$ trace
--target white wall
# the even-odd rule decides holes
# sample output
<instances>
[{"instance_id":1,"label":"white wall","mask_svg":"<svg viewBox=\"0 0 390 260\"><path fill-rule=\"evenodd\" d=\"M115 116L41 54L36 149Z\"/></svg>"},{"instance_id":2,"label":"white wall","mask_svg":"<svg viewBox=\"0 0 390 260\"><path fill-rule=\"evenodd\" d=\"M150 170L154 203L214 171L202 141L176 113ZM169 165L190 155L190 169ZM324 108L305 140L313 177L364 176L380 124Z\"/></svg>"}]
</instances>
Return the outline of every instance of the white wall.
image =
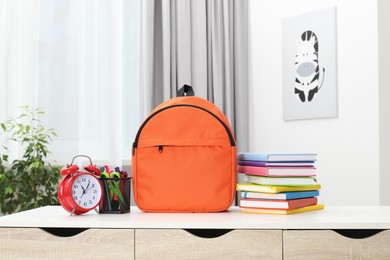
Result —
<instances>
[{"instance_id":1,"label":"white wall","mask_svg":"<svg viewBox=\"0 0 390 260\"><path fill-rule=\"evenodd\" d=\"M321 1L299 0L252 0L250 4L252 80L250 107L250 151L269 152L318 152L318 179L322 186L319 200L327 205L378 205L380 201L379 180L379 154L378 73L378 47L377 2L372 0L346 1L327 0ZM338 118L283 121L282 116L282 65L281 22L283 18L329 7L337 6L338 109Z\"/></svg>"},{"instance_id":2,"label":"white wall","mask_svg":"<svg viewBox=\"0 0 390 260\"><path fill-rule=\"evenodd\" d=\"M378 29L379 33L378 37L379 41L379 97L380 110L379 115L380 121L379 125L380 141L380 182L381 192L380 201L382 205L390 205L390 187L389 189L390 181L390 118L389 114L390 110L390 77L389 73L390 55L390 10L390 1L386 0L378 0Z\"/></svg>"}]
</instances>

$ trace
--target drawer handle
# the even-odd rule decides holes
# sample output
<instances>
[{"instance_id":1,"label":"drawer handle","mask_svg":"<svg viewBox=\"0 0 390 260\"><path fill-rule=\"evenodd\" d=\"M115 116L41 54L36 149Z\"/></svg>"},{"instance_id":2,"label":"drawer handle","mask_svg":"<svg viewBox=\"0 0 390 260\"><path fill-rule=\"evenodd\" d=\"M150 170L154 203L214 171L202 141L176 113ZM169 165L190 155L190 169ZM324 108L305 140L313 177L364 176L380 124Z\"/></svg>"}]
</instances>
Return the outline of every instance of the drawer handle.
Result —
<instances>
[{"instance_id":1,"label":"drawer handle","mask_svg":"<svg viewBox=\"0 0 390 260\"><path fill-rule=\"evenodd\" d=\"M43 230L53 235L61 237L69 237L77 235L88 229L84 228L40 228Z\"/></svg>"},{"instance_id":2,"label":"drawer handle","mask_svg":"<svg viewBox=\"0 0 390 260\"><path fill-rule=\"evenodd\" d=\"M339 234L345 237L356 239L361 239L370 237L379 233L383 231L382 229L336 229L332 231L334 231Z\"/></svg>"},{"instance_id":3,"label":"drawer handle","mask_svg":"<svg viewBox=\"0 0 390 260\"><path fill-rule=\"evenodd\" d=\"M184 230L193 235L198 237L205 238L216 238L224 235L232 231L234 229L184 229Z\"/></svg>"}]
</instances>

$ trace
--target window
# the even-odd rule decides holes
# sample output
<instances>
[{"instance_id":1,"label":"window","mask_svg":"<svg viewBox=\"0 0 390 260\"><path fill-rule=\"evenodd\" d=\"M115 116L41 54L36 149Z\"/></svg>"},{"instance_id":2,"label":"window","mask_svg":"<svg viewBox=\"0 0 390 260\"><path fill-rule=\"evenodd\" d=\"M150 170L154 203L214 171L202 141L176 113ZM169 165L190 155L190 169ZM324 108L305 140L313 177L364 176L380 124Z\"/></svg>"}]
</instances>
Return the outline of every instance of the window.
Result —
<instances>
[{"instance_id":1,"label":"window","mask_svg":"<svg viewBox=\"0 0 390 260\"><path fill-rule=\"evenodd\" d=\"M14 1L0 1L0 122L8 116L15 117L21 112L20 106L28 105L41 108L46 113L41 118L44 126L56 129L58 136L49 146L52 153L48 159L66 163L78 154L88 154L95 162L121 165L125 159L125 164L129 164L131 153L131 145L139 125L139 86L140 22L140 0L104 1L72 1L68 0ZM11 157L15 158L19 153L17 148L11 150Z\"/></svg>"}]
</instances>

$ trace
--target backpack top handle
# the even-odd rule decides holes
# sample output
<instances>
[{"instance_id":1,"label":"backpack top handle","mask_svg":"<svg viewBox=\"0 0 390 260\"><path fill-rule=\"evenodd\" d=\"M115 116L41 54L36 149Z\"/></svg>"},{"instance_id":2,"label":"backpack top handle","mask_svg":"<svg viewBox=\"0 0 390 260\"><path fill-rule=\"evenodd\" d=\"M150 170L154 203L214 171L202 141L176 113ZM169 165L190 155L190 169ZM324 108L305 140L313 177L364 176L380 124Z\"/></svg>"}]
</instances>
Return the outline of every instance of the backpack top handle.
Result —
<instances>
[{"instance_id":1,"label":"backpack top handle","mask_svg":"<svg viewBox=\"0 0 390 260\"><path fill-rule=\"evenodd\" d=\"M195 94L193 89L190 85L184 84L186 85L182 85L184 86L180 88L177 92L177 97L184 96L194 96Z\"/></svg>"}]
</instances>

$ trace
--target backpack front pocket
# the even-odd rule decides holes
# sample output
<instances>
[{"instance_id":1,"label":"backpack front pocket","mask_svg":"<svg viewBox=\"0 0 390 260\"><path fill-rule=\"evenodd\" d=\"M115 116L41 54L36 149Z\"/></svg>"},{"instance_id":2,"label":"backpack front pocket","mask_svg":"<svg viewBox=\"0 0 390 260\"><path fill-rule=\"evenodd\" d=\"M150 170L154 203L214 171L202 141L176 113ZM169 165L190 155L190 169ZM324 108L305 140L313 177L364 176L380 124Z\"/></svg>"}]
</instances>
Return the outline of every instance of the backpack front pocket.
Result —
<instances>
[{"instance_id":1,"label":"backpack front pocket","mask_svg":"<svg viewBox=\"0 0 390 260\"><path fill-rule=\"evenodd\" d=\"M135 187L136 200L137 204L142 210L164 211L181 211L186 212L219 211L229 207L233 199L232 197L234 186L231 179L235 180L235 172L231 171L236 167L232 167L232 147L228 146L204 146L200 145L194 146L160 145L141 147L137 148L136 175L137 187Z\"/></svg>"}]
</instances>

